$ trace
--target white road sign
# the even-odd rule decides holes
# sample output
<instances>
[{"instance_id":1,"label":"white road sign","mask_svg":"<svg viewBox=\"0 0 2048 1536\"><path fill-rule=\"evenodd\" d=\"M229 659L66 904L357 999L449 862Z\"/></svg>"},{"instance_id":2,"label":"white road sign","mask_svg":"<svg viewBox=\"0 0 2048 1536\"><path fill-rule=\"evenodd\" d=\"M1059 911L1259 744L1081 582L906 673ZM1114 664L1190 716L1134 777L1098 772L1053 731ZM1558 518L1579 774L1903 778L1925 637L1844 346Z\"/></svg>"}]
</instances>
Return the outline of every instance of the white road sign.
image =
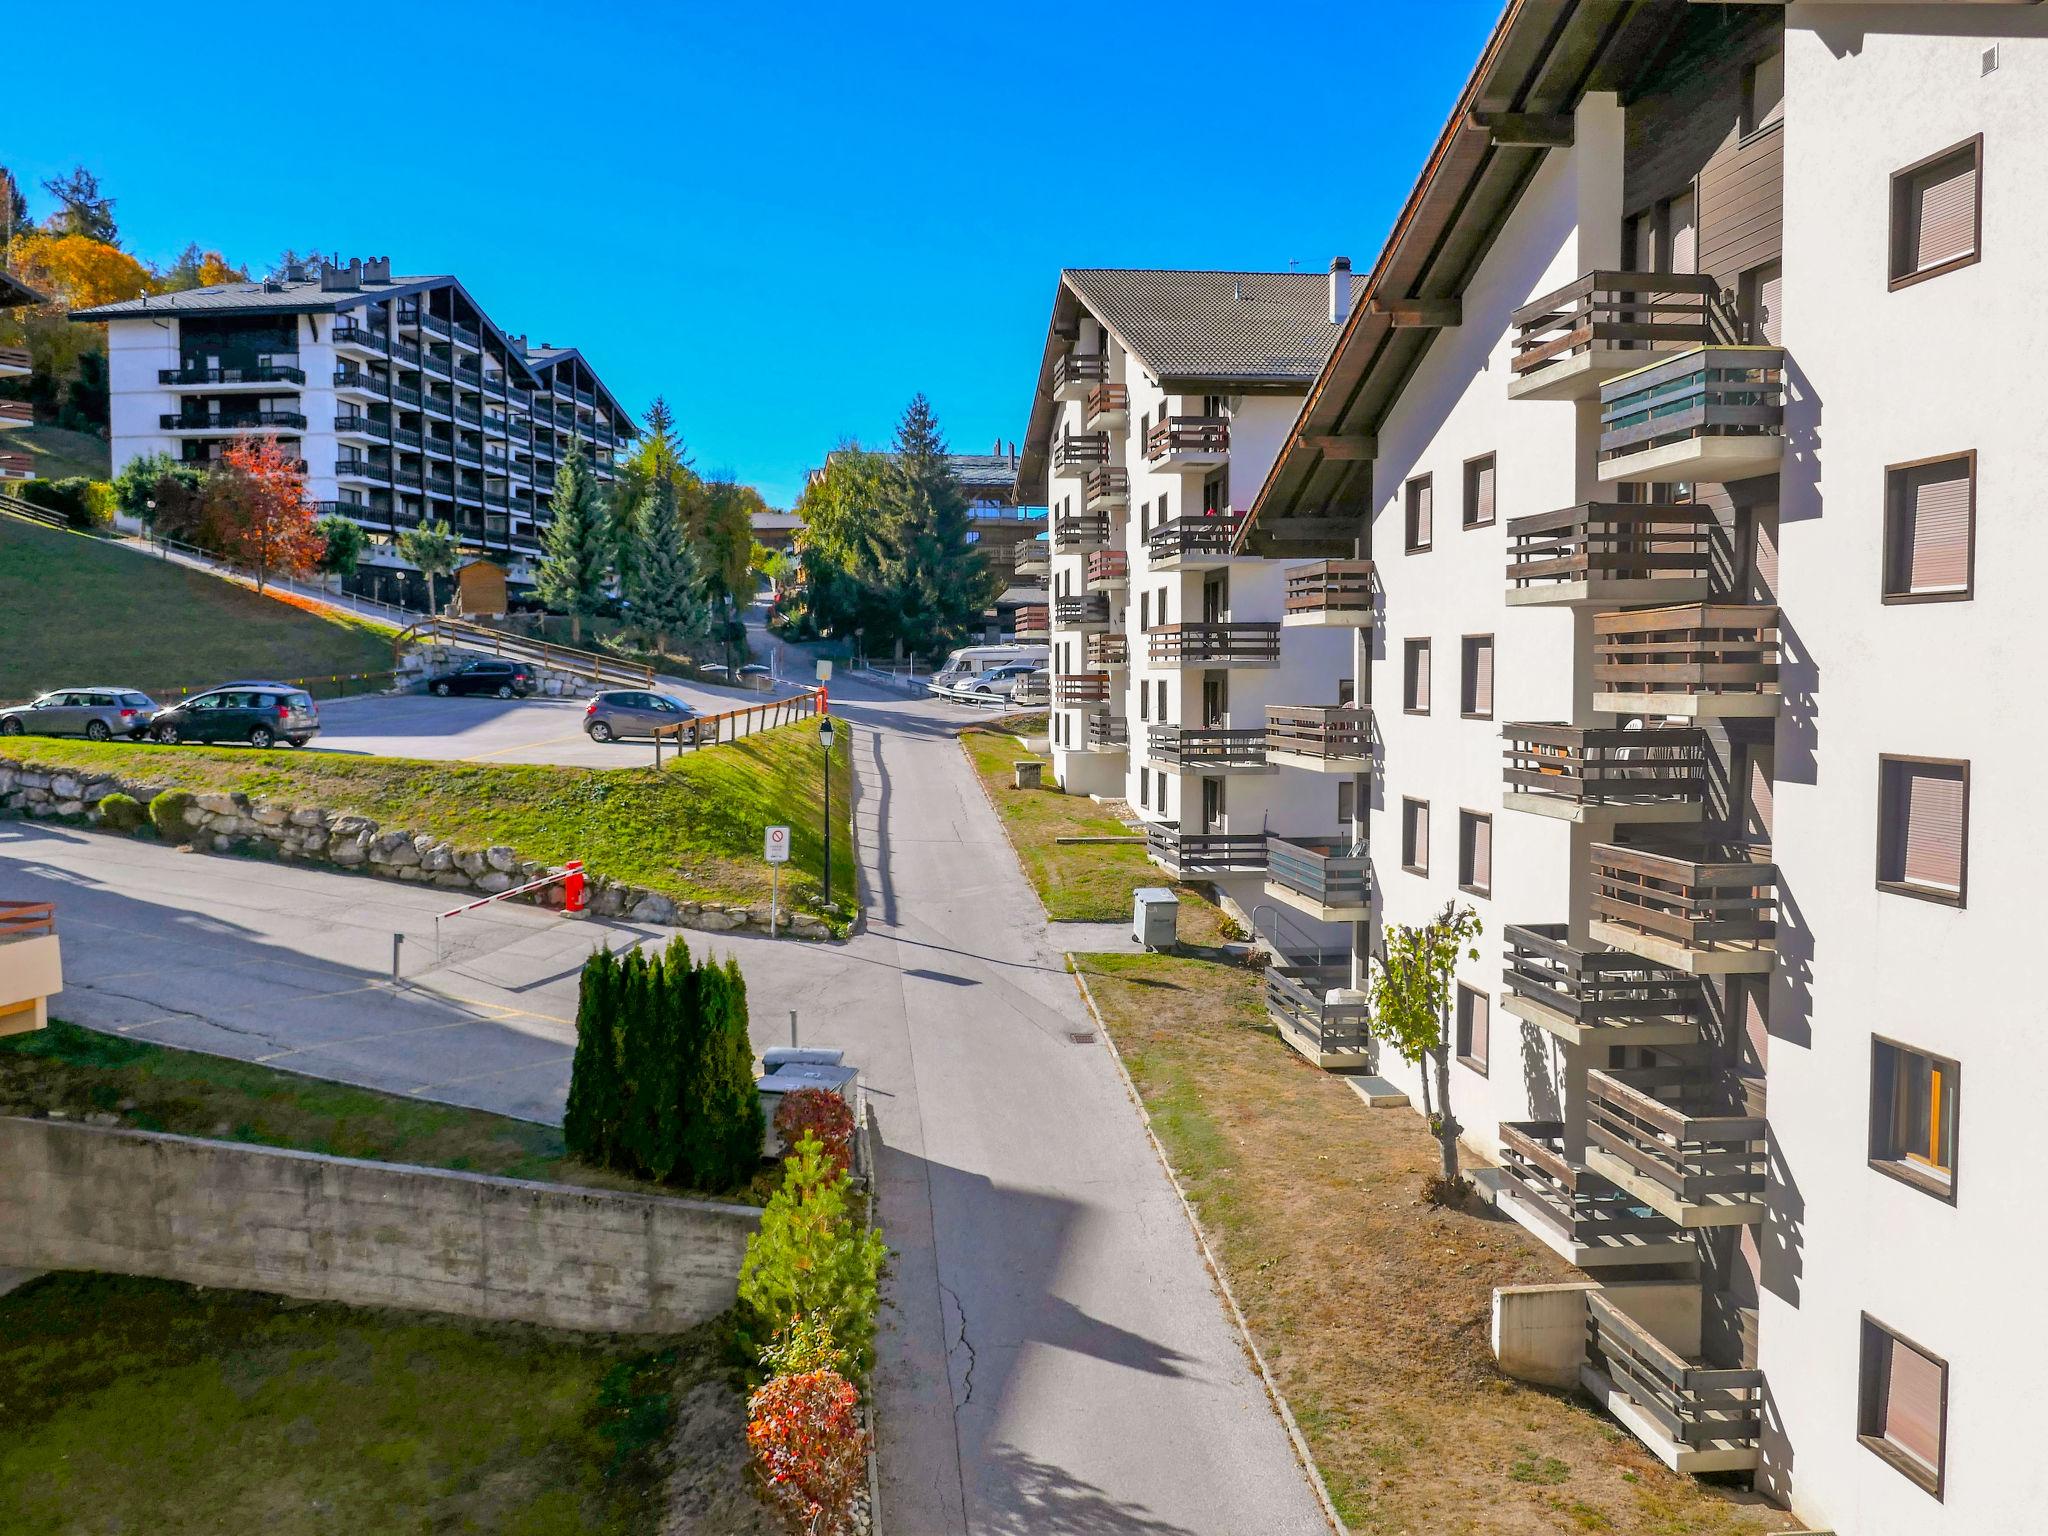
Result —
<instances>
[{"instance_id":1,"label":"white road sign","mask_svg":"<svg viewBox=\"0 0 2048 1536\"><path fill-rule=\"evenodd\" d=\"M788 826L772 826L766 829L764 857L768 863L777 864L788 862L790 847Z\"/></svg>"},{"instance_id":2,"label":"white road sign","mask_svg":"<svg viewBox=\"0 0 2048 1536\"><path fill-rule=\"evenodd\" d=\"M816 671L817 681L821 683L829 682L833 674L833 662L828 659L819 659L816 664Z\"/></svg>"}]
</instances>

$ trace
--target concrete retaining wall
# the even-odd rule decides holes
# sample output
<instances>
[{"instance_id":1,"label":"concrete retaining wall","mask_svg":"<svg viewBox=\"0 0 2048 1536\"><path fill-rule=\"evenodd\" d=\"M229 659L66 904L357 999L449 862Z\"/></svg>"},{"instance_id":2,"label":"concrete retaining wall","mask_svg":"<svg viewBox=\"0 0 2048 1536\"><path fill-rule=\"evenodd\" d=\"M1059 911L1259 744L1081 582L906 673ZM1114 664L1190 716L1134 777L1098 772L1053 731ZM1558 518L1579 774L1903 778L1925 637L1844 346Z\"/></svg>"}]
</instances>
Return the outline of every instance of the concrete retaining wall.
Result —
<instances>
[{"instance_id":1,"label":"concrete retaining wall","mask_svg":"<svg viewBox=\"0 0 2048 1536\"><path fill-rule=\"evenodd\" d=\"M1567 1391L1578 1386L1580 1369L1586 1357L1588 1312L1585 1295L1598 1287L1591 1282L1497 1287L1493 1294L1492 1347L1501 1370L1512 1378Z\"/></svg>"},{"instance_id":2,"label":"concrete retaining wall","mask_svg":"<svg viewBox=\"0 0 2048 1536\"><path fill-rule=\"evenodd\" d=\"M0 1267L101 1270L364 1305L386 1305L584 1330L664 1333L693 1326L732 1305L747 1238L759 1224L756 1208L608 1192L63 1122L0 1118Z\"/></svg>"}]
</instances>

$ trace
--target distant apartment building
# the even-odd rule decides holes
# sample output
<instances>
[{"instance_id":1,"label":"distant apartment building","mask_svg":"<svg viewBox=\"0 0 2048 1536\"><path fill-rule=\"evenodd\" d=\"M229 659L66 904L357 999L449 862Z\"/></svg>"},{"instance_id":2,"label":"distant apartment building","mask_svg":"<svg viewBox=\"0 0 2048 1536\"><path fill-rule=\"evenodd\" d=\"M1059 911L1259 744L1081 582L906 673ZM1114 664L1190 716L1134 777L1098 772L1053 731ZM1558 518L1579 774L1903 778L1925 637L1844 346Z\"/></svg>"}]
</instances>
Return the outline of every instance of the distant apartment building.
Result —
<instances>
[{"instance_id":1,"label":"distant apartment building","mask_svg":"<svg viewBox=\"0 0 2048 1536\"><path fill-rule=\"evenodd\" d=\"M1672 1468L1742 1477L1842 1536L2015 1536L2048 1528L2048 1478L2025 1417L2045 1357L2028 1333L2048 1251L2013 1215L2048 1062L2024 966L2042 838L2020 804L2048 738L2022 699L2037 622L2029 573L2048 559L2031 492L2048 474L2037 375L2048 279L2034 253L2048 178L2048 12L2015 5L1515 3L1502 18L1272 468L1238 544L1308 582L1324 560L1370 561L1373 602L1344 665L1374 725L1348 767L1354 836L1371 847L1371 897L1344 967L1274 966L1267 995L1281 1027L1357 1039L1356 993L1384 929L1469 902L1485 922L1480 958L1458 966L1450 1105L1500 1207L1588 1277L1583 1330L1560 1333L1576 1379ZM1422 1103L1420 1075L1387 1051L1375 1066Z\"/></svg>"},{"instance_id":2,"label":"distant apartment building","mask_svg":"<svg viewBox=\"0 0 2048 1536\"><path fill-rule=\"evenodd\" d=\"M616 456L635 434L632 419L574 347L530 343L495 324L454 276L392 276L388 258L295 266L277 277L142 298L73 312L73 320L107 325L114 466L154 451L209 463L240 434L273 435L303 462L310 495L324 510L348 515L385 540L426 520L445 521L466 552L504 564L514 591L529 583L549 519L553 476L571 440L580 440L600 480L611 480ZM373 545L372 564L401 565L389 547Z\"/></svg>"},{"instance_id":3,"label":"distant apartment building","mask_svg":"<svg viewBox=\"0 0 2048 1536\"><path fill-rule=\"evenodd\" d=\"M32 411L29 401L0 399L0 481L28 479L34 475L31 455L5 448L5 432L11 428L28 426L33 422ZM0 310L44 302L42 295L0 270ZM26 348L0 347L0 378L27 378L32 371L30 355Z\"/></svg>"},{"instance_id":4,"label":"distant apartment building","mask_svg":"<svg viewBox=\"0 0 2048 1536\"><path fill-rule=\"evenodd\" d=\"M1263 481L1349 312L1351 269L1340 259L1327 274L1080 269L1060 274L1019 473L1019 496L1049 501L1053 705L1050 730L1056 777L1070 791L1124 799L1145 821L1151 857L1173 876L1214 880L1255 915L1262 933L1285 927L1311 945L1364 904L1364 849L1353 846L1349 777L1283 776L1268 748L1272 721L1342 734L1350 712L1348 636L1331 605L1363 599L1340 570L1293 590L1288 572L1235 549L1244 506Z\"/></svg>"}]
</instances>

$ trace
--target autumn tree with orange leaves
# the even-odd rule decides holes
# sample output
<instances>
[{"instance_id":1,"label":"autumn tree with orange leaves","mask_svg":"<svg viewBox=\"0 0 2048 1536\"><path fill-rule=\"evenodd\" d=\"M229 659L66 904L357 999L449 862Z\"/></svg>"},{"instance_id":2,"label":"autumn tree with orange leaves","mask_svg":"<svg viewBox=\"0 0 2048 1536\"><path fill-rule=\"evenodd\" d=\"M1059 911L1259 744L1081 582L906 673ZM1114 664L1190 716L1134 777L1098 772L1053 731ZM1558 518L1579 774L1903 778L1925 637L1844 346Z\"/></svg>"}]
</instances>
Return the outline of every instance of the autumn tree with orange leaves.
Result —
<instances>
[{"instance_id":1,"label":"autumn tree with orange leaves","mask_svg":"<svg viewBox=\"0 0 2048 1536\"><path fill-rule=\"evenodd\" d=\"M207 479L201 510L206 543L255 571L259 593L272 574L297 575L311 571L324 553L324 541L315 529L315 509L306 494L303 476L294 460L288 457L274 438L242 437L225 450Z\"/></svg>"}]
</instances>

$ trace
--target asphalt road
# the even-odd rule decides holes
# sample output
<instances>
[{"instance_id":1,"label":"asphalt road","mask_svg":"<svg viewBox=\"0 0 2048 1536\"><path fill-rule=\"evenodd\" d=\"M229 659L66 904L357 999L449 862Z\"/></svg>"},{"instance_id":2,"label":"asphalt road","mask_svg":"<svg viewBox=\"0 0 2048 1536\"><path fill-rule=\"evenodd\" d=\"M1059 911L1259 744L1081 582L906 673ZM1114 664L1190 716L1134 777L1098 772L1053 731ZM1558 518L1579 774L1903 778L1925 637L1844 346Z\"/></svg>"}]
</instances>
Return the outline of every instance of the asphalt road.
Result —
<instances>
[{"instance_id":1,"label":"asphalt road","mask_svg":"<svg viewBox=\"0 0 2048 1536\"><path fill-rule=\"evenodd\" d=\"M953 737L953 709L849 686L834 693L835 713L854 722L858 837L870 923L854 941L836 947L697 935L692 942L738 955L747 976L757 1045L784 1043L794 1009L804 1042L844 1046L865 1071L880 1128L882 1215L893 1256L878 1389L887 1525L897 1533L1312 1533L1326 1526L1215 1293L1183 1214L998 824ZM176 853L148 844L15 822L0 825L0 891L58 903L68 982L55 1011L78 1023L536 1118L558 1118L566 1086L577 965L589 946L663 937L649 926L573 923L535 910L492 913L493 930L449 929L440 959L430 956L437 895L358 876ZM389 983L392 933L406 933L405 983ZM510 719L554 718L560 707L521 706Z\"/></svg>"}]
</instances>

